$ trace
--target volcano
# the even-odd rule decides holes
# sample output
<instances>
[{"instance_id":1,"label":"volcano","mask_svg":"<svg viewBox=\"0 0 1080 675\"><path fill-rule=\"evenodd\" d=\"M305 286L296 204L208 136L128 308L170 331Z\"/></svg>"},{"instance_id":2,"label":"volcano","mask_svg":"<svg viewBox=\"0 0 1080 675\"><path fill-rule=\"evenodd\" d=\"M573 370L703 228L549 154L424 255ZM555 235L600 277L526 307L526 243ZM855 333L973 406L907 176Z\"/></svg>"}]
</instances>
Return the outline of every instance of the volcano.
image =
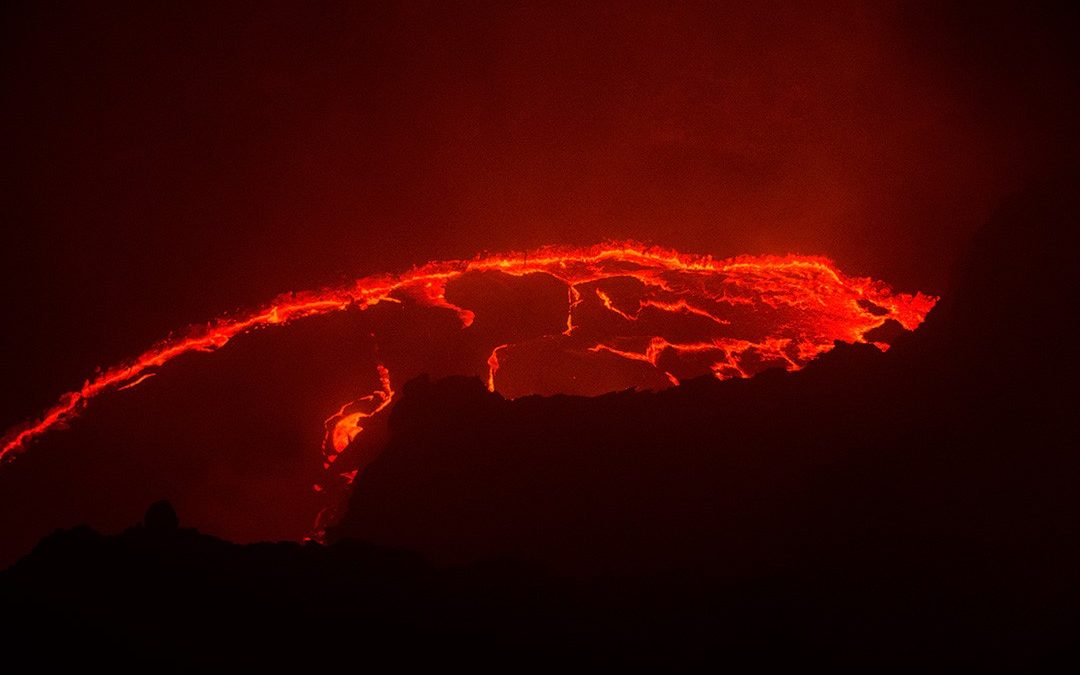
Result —
<instances>
[{"instance_id":1,"label":"volcano","mask_svg":"<svg viewBox=\"0 0 1080 675\"><path fill-rule=\"evenodd\" d=\"M610 671L1044 672L1080 662L1080 502L1074 392L1080 382L1070 320L1076 297L1078 44L1075 11L1041 2L930 3L852 0L827 3L445 2L38 3L16 0L1 7L4 175L0 237L0 601L5 665L48 671L219 672L464 668L475 672Z\"/></svg>"},{"instance_id":2,"label":"volcano","mask_svg":"<svg viewBox=\"0 0 1080 675\"><path fill-rule=\"evenodd\" d=\"M1068 296L1066 246L1043 247L1057 221L1076 213L1075 199L1056 186L1009 205L976 242L968 271L917 332L900 334L886 353L871 344L839 344L798 372L772 368L750 378L695 377L663 390L507 398L488 389L486 377L415 378L396 390L386 446L359 477L344 518L327 533L334 543L232 544L185 527L171 507L155 503L142 523L110 537L84 527L55 533L0 578L0 598L21 618L13 635L31 635L44 628L69 637L74 648L45 660L61 663L100 651L131 668L166 651L185 666L308 663L313 644L357 644L366 663L427 665L459 657L492 671L527 654L531 664L549 668L569 662L686 667L700 664L793 666L808 660L858 672L869 662L903 670L929 660L951 669L1037 669L1075 657L1075 600L1080 597L1075 530L1075 428L1059 395L1077 373L1050 350L1031 350L1043 321L1056 317ZM282 646L269 657L257 648L269 639Z\"/></svg>"}]
</instances>

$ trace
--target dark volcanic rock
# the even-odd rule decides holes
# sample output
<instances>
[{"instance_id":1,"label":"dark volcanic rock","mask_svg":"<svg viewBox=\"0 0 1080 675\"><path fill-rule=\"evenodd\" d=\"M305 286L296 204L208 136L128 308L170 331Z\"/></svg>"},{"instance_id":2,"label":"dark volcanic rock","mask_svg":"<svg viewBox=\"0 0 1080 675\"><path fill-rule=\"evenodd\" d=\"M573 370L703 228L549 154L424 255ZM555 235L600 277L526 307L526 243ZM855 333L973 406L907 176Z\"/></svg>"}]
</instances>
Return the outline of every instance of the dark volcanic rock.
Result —
<instances>
[{"instance_id":1,"label":"dark volcanic rock","mask_svg":"<svg viewBox=\"0 0 1080 675\"><path fill-rule=\"evenodd\" d=\"M153 531L166 532L174 530L179 527L179 519L171 503L165 499L154 503L148 509L144 518L144 526L149 530Z\"/></svg>"}]
</instances>

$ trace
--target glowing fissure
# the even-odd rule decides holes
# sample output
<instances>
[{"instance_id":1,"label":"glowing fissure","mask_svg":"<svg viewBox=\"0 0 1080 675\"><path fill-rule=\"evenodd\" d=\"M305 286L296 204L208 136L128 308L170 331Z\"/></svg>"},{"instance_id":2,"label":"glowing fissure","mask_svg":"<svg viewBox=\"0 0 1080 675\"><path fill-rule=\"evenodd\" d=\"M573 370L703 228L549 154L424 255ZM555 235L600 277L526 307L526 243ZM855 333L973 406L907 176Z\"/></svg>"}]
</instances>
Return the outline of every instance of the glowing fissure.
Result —
<instances>
[{"instance_id":1,"label":"glowing fissure","mask_svg":"<svg viewBox=\"0 0 1080 675\"><path fill-rule=\"evenodd\" d=\"M495 392L495 376L499 368L498 352L510 345L505 343L496 347L492 350L487 362L489 370L487 381L487 387L489 391ZM572 325L568 323L567 332L572 331Z\"/></svg>"},{"instance_id":2,"label":"glowing fissure","mask_svg":"<svg viewBox=\"0 0 1080 675\"><path fill-rule=\"evenodd\" d=\"M469 260L428 263L402 275L362 277L350 285L318 291L284 294L254 313L226 318L188 329L185 335L164 340L134 359L104 370L84 383L81 389L67 393L38 419L6 432L0 446L0 458L9 459L34 439L77 416L89 400L105 392L133 387L173 358L192 351L215 351L237 336L263 326L287 324L299 319L357 307L362 310L384 302L403 302L395 293L433 307L443 307L456 312L465 328L473 322L474 312L446 301L446 284L468 272L496 271L515 276L538 273L551 275L568 285L567 334L574 329L573 311L581 301L580 285L617 277L630 277L658 291L678 292L663 275L670 272L699 277L716 277L729 287L720 294L709 294L705 288L698 289L709 301L734 305L753 305L756 298L773 308L783 303L798 309L817 310L836 325L829 340L799 344L799 356L803 361L829 348L835 339L858 343L864 334L892 317L910 331L917 327L938 299L924 294L893 294L886 284L866 278L845 277L826 258L801 256L744 256L724 261L629 243L578 249L545 248L525 255L517 254L483 257ZM664 311L693 313L723 324L727 321L681 298L671 302L648 298L636 311L649 307ZM729 354L738 344L684 345L668 344L672 349L712 349ZM595 290L605 306L629 321L639 316L614 307L604 290ZM874 313L858 305L862 299L881 309ZM611 353L626 353L611 347Z\"/></svg>"},{"instance_id":3,"label":"glowing fissure","mask_svg":"<svg viewBox=\"0 0 1080 675\"><path fill-rule=\"evenodd\" d=\"M660 362L701 357L717 378L748 377L766 364L794 370L833 346L834 341L865 342L865 334L892 318L909 331L918 327L938 299L929 295L895 293L881 281L843 275L828 258L804 256L745 256L721 260L632 243L614 243L584 248L546 248L523 254L497 255L425 264L403 274L363 277L348 285L315 291L283 294L259 310L191 327L184 334L161 341L137 357L98 372L79 389L63 394L54 406L35 419L6 432L0 441L0 460L10 460L46 432L66 425L83 411L91 400L108 392L130 389L158 373L162 366L184 353L215 351L240 335L265 326L284 325L305 318L356 308L362 310L387 302L441 308L454 312L465 330L474 323L475 313L446 299L447 284L469 273L500 273L516 277L545 274L567 285L565 329L550 338L590 341L582 351L648 364L676 386L680 376ZM362 429L364 421L389 406L394 396L389 370L379 363L380 388L345 405L325 422L324 466L328 471ZM640 335L620 327L677 318L708 323L715 330L729 330L730 334L708 334L688 340L658 333ZM591 308L589 302L599 304L618 325L603 330L582 324L580 313ZM487 360L487 387L496 392L501 355L515 344L494 345ZM636 298L617 298L618 283L634 283ZM747 322L760 324L754 334L740 325ZM339 474L348 482L356 475L354 471ZM873 342L884 350L888 344Z\"/></svg>"}]
</instances>

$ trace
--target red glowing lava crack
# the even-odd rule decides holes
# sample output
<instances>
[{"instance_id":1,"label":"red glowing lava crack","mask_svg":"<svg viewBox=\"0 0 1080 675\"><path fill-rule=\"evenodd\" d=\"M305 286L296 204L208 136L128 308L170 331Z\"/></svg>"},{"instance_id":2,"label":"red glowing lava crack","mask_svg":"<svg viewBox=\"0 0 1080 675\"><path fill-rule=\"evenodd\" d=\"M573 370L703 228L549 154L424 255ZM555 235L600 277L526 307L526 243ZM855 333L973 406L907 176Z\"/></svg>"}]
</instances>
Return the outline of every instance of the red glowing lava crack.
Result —
<instances>
[{"instance_id":1,"label":"red glowing lava crack","mask_svg":"<svg viewBox=\"0 0 1080 675\"><path fill-rule=\"evenodd\" d=\"M179 336L165 339L131 360L102 370L37 417L6 432L0 440L0 460L11 460L40 436L75 419L94 398L109 392L129 389L158 373L170 360L190 351L215 351L236 337L261 327L288 324L300 319L354 308L364 310L388 301L454 311L466 331L474 323L475 312L447 300L447 285L468 273L500 273L514 277L545 274L567 286L565 330L546 339L576 341L582 353L628 360L653 368L671 385L679 384L679 368L696 373L687 363L721 378L747 377L769 366L797 370L838 341L867 342L866 334L891 319L910 331L919 326L938 299L924 294L894 293L885 283L866 278L844 276L828 258L801 256L746 256L720 260L631 243L613 243L585 248L546 248L525 253L483 256L474 259L427 263L403 274L363 277L348 285L320 290L283 294L256 311L190 327ZM345 405L327 420L323 466L328 469L362 429L362 422L388 407L394 395L389 370L379 363L380 389ZM489 345L487 386L496 392L502 357L514 344ZM665 329L665 322L698 322L693 331ZM345 472L340 475L350 482L356 472Z\"/></svg>"}]
</instances>

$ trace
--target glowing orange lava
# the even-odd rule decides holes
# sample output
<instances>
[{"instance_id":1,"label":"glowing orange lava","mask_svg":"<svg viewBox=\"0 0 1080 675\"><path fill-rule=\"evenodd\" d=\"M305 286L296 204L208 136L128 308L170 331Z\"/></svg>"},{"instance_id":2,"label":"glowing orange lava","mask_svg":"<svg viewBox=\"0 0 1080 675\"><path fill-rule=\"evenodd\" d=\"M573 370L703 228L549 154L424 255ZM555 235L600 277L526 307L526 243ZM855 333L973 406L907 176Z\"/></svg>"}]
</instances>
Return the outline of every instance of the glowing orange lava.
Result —
<instances>
[{"instance_id":1,"label":"glowing orange lava","mask_svg":"<svg viewBox=\"0 0 1080 675\"><path fill-rule=\"evenodd\" d=\"M447 285L468 273L500 273L514 277L545 274L567 285L565 331L545 337L580 346L578 353L635 362L652 369L670 386L703 368L720 378L747 377L769 366L797 370L839 341L866 342L866 334L892 318L908 330L915 329L938 300L930 295L893 293L886 284L871 279L845 276L826 258L801 256L747 256L721 260L628 243L572 249L552 247L530 252L424 264L404 274L363 277L348 285L316 291L283 294L256 311L189 328L183 335L166 339L135 358L99 372L76 391L66 393L40 417L8 431L0 441L0 459L11 460L38 437L73 420L98 395L132 388L155 374L172 359L189 351L214 351L240 335L262 327L288 324L299 319L355 308L362 311L386 301L454 311L464 330L472 326L476 313L447 300ZM381 388L345 405L325 422L324 467L328 470L362 430L362 422L388 407L394 395L389 370L378 364ZM501 357L522 345L493 344L487 362L487 388L496 392ZM350 482L356 471L339 474ZM884 350L888 344L873 342Z\"/></svg>"}]
</instances>

